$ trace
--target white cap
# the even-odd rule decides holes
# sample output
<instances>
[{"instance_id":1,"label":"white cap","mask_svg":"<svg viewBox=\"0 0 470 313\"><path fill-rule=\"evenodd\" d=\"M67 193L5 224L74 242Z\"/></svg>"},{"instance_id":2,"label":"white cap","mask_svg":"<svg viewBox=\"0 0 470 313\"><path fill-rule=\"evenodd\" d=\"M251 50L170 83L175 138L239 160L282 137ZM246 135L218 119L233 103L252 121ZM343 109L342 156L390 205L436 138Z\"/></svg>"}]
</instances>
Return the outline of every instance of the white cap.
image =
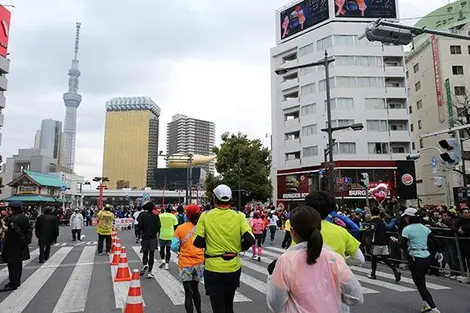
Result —
<instances>
[{"instance_id":1,"label":"white cap","mask_svg":"<svg viewBox=\"0 0 470 313\"><path fill-rule=\"evenodd\" d=\"M229 202L232 198L232 190L227 185L223 184L219 185L213 190L213 192L217 199L223 202Z\"/></svg>"},{"instance_id":2,"label":"white cap","mask_svg":"<svg viewBox=\"0 0 470 313\"><path fill-rule=\"evenodd\" d=\"M417 212L418 211L414 208L407 208L402 215L402 217L405 216L416 216Z\"/></svg>"}]
</instances>

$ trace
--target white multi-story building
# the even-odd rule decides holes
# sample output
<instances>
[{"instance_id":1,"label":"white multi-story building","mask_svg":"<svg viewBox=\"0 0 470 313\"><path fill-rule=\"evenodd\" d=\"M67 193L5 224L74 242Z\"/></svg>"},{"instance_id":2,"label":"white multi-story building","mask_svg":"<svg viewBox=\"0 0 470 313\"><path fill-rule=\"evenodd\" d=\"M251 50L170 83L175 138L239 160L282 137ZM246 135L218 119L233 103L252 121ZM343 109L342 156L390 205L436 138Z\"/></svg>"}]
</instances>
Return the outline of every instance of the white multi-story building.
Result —
<instances>
[{"instance_id":1,"label":"white multi-story building","mask_svg":"<svg viewBox=\"0 0 470 313\"><path fill-rule=\"evenodd\" d=\"M434 147L439 147L438 141L449 138L449 134L425 138L420 138L421 135L447 129L452 126L457 126L470 123L470 45L468 41L437 36L424 35L414 39L413 48L406 57L406 69L410 119L412 146L412 150L420 152L420 157L416 162L417 190L418 196L424 204L454 204L453 187L463 186L463 176L455 172L441 171L439 152ZM448 4L430 13L417 22L415 26L446 30L464 35L470 35L470 5L468 1L463 0ZM460 138L466 151L470 150L469 129L460 132ZM443 182L436 184L434 177L445 177ZM468 174L470 162L466 161L465 168Z\"/></svg>"},{"instance_id":2,"label":"white multi-story building","mask_svg":"<svg viewBox=\"0 0 470 313\"><path fill-rule=\"evenodd\" d=\"M282 75L275 75L274 70L315 62L325 57L325 51L336 60L330 64L330 80L332 119L332 127L360 123L365 127L362 131L345 130L334 132L335 145L333 150L338 183L336 188L337 196L353 202L364 202L365 194L358 183L362 172L369 172L371 184L386 182L395 195L397 160L404 160L411 150L403 48L399 46L389 46L357 39L364 32L366 24L377 18L351 17L335 17L337 10L333 1L328 2L328 12L322 11L326 19L295 34L285 36L285 24L299 8L304 10L310 1L301 1L281 9L276 13L277 23L277 45L271 49L272 95L272 179L274 187L274 198L279 203L302 199L305 194L320 187L318 171L322 166L328 139L326 133L321 131L327 124L325 71L323 67L308 67L289 71Z\"/></svg>"}]
</instances>

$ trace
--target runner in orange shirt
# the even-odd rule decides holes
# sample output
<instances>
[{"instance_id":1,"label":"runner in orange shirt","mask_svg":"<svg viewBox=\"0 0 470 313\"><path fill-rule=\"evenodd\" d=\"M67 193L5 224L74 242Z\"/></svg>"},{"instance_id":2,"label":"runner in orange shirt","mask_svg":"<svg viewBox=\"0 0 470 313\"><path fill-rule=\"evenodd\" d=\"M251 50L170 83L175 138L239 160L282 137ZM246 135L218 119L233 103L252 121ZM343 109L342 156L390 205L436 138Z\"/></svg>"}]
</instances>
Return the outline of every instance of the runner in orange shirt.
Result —
<instances>
[{"instance_id":1,"label":"runner in orange shirt","mask_svg":"<svg viewBox=\"0 0 470 313\"><path fill-rule=\"evenodd\" d=\"M193 302L197 313L201 313L201 297L198 288L198 283L203 276L204 268L204 250L194 246L193 243L195 237L196 225L200 215L201 210L199 206L195 204L191 204L185 207L185 210L188 221L178 226L173 236L171 248L174 252L179 252L178 265L180 276L185 292L185 308L187 313L193 312Z\"/></svg>"}]
</instances>

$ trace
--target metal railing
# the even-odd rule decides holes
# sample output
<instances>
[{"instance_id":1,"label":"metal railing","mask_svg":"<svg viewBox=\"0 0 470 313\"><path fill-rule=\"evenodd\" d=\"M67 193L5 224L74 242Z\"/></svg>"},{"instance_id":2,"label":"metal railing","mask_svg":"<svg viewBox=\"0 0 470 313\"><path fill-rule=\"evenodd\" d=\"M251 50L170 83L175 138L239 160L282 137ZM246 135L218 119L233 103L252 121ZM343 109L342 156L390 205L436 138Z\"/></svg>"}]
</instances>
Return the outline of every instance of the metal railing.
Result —
<instances>
[{"instance_id":1,"label":"metal railing","mask_svg":"<svg viewBox=\"0 0 470 313\"><path fill-rule=\"evenodd\" d=\"M443 251L444 259L440 265L434 258L432 260L430 273L438 275L442 271L452 276L461 276L470 278L470 237L461 237L450 229L429 227L439 242ZM394 262L401 264L409 264L408 253L401 248L401 233L397 231L386 232L400 241L396 243L389 239L389 248L390 252L389 259ZM372 240L372 234L366 230L360 232L361 248L365 256L371 256ZM438 252L436 247L429 246L431 256Z\"/></svg>"}]
</instances>

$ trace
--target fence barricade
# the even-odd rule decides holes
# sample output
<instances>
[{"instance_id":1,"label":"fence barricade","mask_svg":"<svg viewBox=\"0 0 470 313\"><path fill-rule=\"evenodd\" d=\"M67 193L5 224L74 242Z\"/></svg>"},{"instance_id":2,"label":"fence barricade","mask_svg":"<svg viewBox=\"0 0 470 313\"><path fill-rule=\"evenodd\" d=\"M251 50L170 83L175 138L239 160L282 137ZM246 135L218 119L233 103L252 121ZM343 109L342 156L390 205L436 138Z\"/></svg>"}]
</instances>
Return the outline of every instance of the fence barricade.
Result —
<instances>
[{"instance_id":1,"label":"fence barricade","mask_svg":"<svg viewBox=\"0 0 470 313\"><path fill-rule=\"evenodd\" d=\"M456 277L460 282L470 283L470 237L461 237L450 229L429 227L441 245L444 259L440 265L433 257L433 262L431 265L431 274L436 274L443 273L448 277ZM390 254L389 259L397 263L404 264L408 264L408 254L402 248L400 242L401 237L399 232L387 232L392 238L392 236L400 240L396 243L390 240L389 245ZM371 255L372 239L372 234L366 230L361 232L361 249L366 257ZM429 247L431 255L437 254L437 247Z\"/></svg>"}]
</instances>

